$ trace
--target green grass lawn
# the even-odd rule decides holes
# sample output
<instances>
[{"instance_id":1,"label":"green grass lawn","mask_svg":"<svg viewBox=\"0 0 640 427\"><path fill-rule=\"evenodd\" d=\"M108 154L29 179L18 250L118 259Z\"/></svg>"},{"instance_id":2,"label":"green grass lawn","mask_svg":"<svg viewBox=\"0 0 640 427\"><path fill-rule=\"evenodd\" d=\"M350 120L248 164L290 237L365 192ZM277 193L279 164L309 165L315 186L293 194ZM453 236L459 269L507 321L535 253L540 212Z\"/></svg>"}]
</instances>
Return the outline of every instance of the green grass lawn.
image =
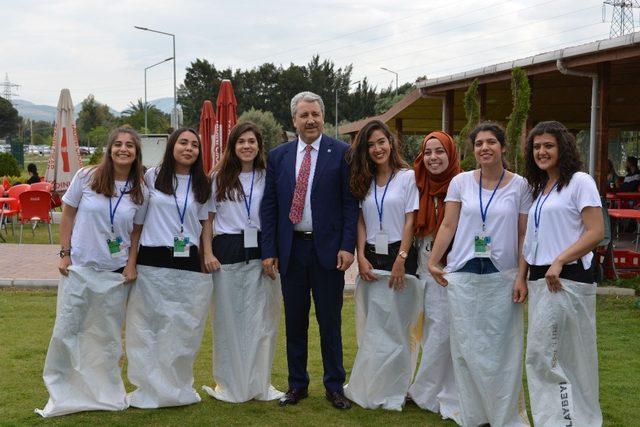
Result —
<instances>
[{"instance_id":1,"label":"green grass lawn","mask_svg":"<svg viewBox=\"0 0 640 427\"><path fill-rule=\"evenodd\" d=\"M47 401L47 393L42 380L42 370L47 347L55 317L56 294L51 291L25 291L1 290L0 295L0 413L0 425L178 425L182 426L207 424L266 425L404 425L437 426L456 425L409 403L401 413L381 410L366 410L356 407L349 411L334 410L323 397L322 370L316 322L312 320L310 332L309 370L311 378L310 397L294 407L280 408L276 402L253 402L242 404L230 404L217 401L202 392L203 402L185 407L150 410L131 409L121 412L94 412L77 414L45 420L33 413L33 408L42 408ZM635 298L598 297L598 343L600 363L600 398L606 426L628 426L639 425L637 409L640 392L640 355L638 351L640 334L640 310L634 307ZM343 334L345 367L348 375L356 353L353 298L346 297L343 313ZM206 330L202 348L195 363L195 385L198 391L203 384L211 385L211 329L209 324ZM278 389L285 390L287 373L283 331L282 327L271 380ZM132 385L126 384L129 391Z\"/></svg>"}]
</instances>

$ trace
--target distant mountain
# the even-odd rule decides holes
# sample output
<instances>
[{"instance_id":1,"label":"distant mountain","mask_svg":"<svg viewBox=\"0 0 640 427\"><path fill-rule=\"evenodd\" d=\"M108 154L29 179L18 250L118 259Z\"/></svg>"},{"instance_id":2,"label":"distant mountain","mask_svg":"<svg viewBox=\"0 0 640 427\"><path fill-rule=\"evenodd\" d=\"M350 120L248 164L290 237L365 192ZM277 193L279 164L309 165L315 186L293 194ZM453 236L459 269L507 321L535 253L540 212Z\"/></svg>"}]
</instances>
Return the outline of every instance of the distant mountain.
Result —
<instances>
[{"instance_id":1,"label":"distant mountain","mask_svg":"<svg viewBox=\"0 0 640 427\"><path fill-rule=\"evenodd\" d=\"M22 117L37 121L41 120L51 122L55 121L56 110L56 106L41 105L35 104L27 100L17 99L12 102ZM173 107L173 97L167 97L148 101L152 104L165 113L170 114ZM79 103L73 107L76 120L81 107L81 103ZM110 108L110 112L117 117L123 113Z\"/></svg>"},{"instance_id":2,"label":"distant mountain","mask_svg":"<svg viewBox=\"0 0 640 427\"><path fill-rule=\"evenodd\" d=\"M23 118L28 118L32 120L39 121L46 121L51 122L55 121L56 107L49 106L45 105L38 105L28 101L24 100L14 100L13 104Z\"/></svg>"},{"instance_id":3,"label":"distant mountain","mask_svg":"<svg viewBox=\"0 0 640 427\"><path fill-rule=\"evenodd\" d=\"M166 98L161 98L153 100L147 101L150 103L149 104L153 105L157 108L163 112L170 115L173 108L173 97L164 97Z\"/></svg>"}]
</instances>

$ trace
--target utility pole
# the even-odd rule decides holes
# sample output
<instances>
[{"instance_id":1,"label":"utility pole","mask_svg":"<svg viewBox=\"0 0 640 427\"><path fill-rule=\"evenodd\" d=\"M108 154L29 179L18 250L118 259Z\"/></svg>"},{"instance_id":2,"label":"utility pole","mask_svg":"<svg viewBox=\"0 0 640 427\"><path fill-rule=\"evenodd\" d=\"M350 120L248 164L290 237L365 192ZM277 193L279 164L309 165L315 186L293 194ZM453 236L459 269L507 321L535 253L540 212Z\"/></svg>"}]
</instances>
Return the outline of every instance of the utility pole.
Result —
<instances>
[{"instance_id":1,"label":"utility pole","mask_svg":"<svg viewBox=\"0 0 640 427\"><path fill-rule=\"evenodd\" d=\"M633 8L640 8L640 2L637 0L605 0L602 5L603 23L606 19L606 5L610 5L613 7L613 11L610 30L610 38L614 38L635 32L634 31L634 17Z\"/></svg>"}]
</instances>

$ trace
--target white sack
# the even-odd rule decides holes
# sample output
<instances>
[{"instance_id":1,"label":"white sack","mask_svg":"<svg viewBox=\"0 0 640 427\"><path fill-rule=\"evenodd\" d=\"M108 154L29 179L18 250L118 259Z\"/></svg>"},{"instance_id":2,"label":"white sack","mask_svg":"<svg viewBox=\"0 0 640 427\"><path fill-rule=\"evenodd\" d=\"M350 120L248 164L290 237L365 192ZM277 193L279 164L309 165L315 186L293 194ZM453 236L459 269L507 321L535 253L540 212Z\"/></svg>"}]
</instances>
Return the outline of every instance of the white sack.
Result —
<instances>
[{"instance_id":1,"label":"white sack","mask_svg":"<svg viewBox=\"0 0 640 427\"><path fill-rule=\"evenodd\" d=\"M486 423L496 426L529 426L524 399L522 383L523 355L523 306L513 302L513 285L516 274L512 271L507 273L495 273L482 275L470 273L450 273L446 275L451 325L450 336L455 378L459 394L463 426L476 426Z\"/></svg>"},{"instance_id":2,"label":"white sack","mask_svg":"<svg viewBox=\"0 0 640 427\"><path fill-rule=\"evenodd\" d=\"M582 283L561 279L563 290L554 294L548 290L545 279L529 282L529 314L526 363L528 386L534 422L535 426L602 426L602 417L599 401L598 361L597 357L595 307L596 303L596 285Z\"/></svg>"},{"instance_id":3,"label":"white sack","mask_svg":"<svg viewBox=\"0 0 640 427\"><path fill-rule=\"evenodd\" d=\"M243 262L221 266L219 270L213 273L213 299L212 303L214 351L213 364L213 376L216 383L215 389L206 386L202 387L208 394L219 400L236 403L252 400L271 400L278 399L285 395L271 386L271 371L276 348L281 310L281 288L279 275L275 281L262 274L262 264L260 260L252 260L247 263Z\"/></svg>"},{"instance_id":4,"label":"white sack","mask_svg":"<svg viewBox=\"0 0 640 427\"><path fill-rule=\"evenodd\" d=\"M409 390L409 394L414 402L421 408L436 413L440 413L444 419L451 419L461 425L460 408L457 389L455 383L450 345L449 327L450 329L447 289L436 282L426 268L428 260L428 256L422 245L419 252L419 276L425 282L424 315L423 331L421 340L422 352L421 361L413 383Z\"/></svg>"},{"instance_id":5,"label":"white sack","mask_svg":"<svg viewBox=\"0 0 640 427\"><path fill-rule=\"evenodd\" d=\"M381 408L401 411L413 376L416 363L418 346L421 333L424 292L424 283L414 276L406 275L404 291L395 291L388 287L390 271L372 270L379 280L367 282L358 277L356 281L355 299L356 303L356 327L358 350L351 373L349 384L345 388L345 395L360 406L370 409Z\"/></svg>"},{"instance_id":6,"label":"white sack","mask_svg":"<svg viewBox=\"0 0 640 427\"><path fill-rule=\"evenodd\" d=\"M58 416L81 411L96 410L109 410L113 411L126 409L125 390L122 380L119 363L122 351L121 335L128 289L121 274L101 271L86 267L70 266L68 276L62 276L58 286L56 320L46 357L43 378L49 393L49 399L44 409L34 411L44 417Z\"/></svg>"},{"instance_id":7,"label":"white sack","mask_svg":"<svg viewBox=\"0 0 640 427\"><path fill-rule=\"evenodd\" d=\"M151 408L192 404L200 401L200 397L193 387L193 364L201 343L212 291L211 276L203 273L139 265L137 283L132 287L127 308L126 331L126 348L128 363L127 374L130 382L137 386L136 390L126 396L130 407Z\"/></svg>"}]
</instances>

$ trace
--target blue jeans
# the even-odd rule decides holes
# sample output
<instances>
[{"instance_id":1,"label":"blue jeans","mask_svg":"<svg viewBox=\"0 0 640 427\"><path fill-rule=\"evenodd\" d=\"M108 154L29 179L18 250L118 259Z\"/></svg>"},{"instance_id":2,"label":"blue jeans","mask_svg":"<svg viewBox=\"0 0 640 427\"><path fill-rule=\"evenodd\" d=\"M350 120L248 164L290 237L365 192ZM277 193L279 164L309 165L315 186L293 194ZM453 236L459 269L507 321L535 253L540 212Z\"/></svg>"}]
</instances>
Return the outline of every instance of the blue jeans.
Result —
<instances>
[{"instance_id":1,"label":"blue jeans","mask_svg":"<svg viewBox=\"0 0 640 427\"><path fill-rule=\"evenodd\" d=\"M465 272L479 274L489 274L499 272L495 266L489 258L481 258L477 257L470 260L466 262L464 266L455 272Z\"/></svg>"}]
</instances>

